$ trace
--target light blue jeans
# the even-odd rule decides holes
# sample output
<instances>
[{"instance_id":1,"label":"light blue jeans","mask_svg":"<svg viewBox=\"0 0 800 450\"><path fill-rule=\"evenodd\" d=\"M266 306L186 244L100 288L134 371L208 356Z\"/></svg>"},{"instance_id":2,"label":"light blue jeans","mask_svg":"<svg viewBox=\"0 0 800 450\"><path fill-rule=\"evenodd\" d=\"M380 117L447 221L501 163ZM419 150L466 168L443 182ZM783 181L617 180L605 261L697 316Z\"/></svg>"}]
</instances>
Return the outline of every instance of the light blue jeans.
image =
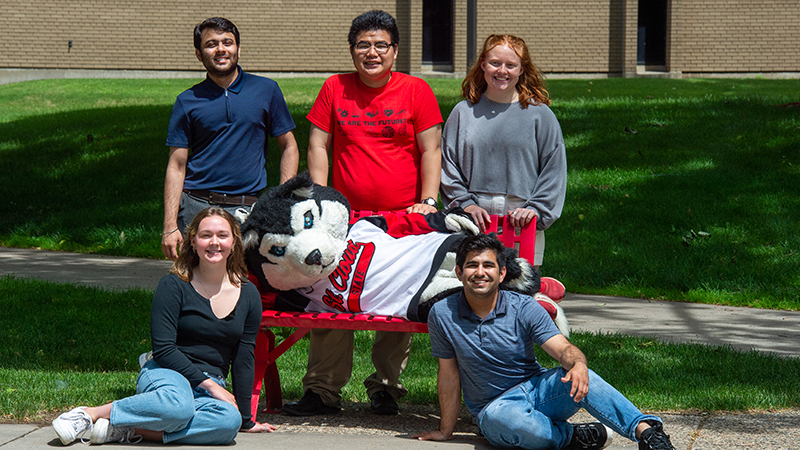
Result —
<instances>
[{"instance_id":1,"label":"light blue jeans","mask_svg":"<svg viewBox=\"0 0 800 450\"><path fill-rule=\"evenodd\" d=\"M573 427L566 421L582 407L600 422L606 425L620 435L636 441L635 432L637 425L644 420L662 421L658 417L642 413L618 391L594 372L589 369L589 391L586 397L577 403L570 397L571 383L564 383L560 380L567 372L559 367L550 370L540 376L532 378L510 389L484 407L478 416L478 424L482 433L493 446L503 448L517 447L529 450L561 449L569 443L572 437Z\"/></svg>"},{"instance_id":2,"label":"light blue jeans","mask_svg":"<svg viewBox=\"0 0 800 450\"><path fill-rule=\"evenodd\" d=\"M137 391L136 395L112 402L110 424L115 427L133 427L156 431L164 431L163 442L199 445L220 445L227 444L234 440L241 425L241 413L237 408L229 403L213 398L203 388L192 389L188 380L178 372L160 367L153 359L144 365L137 379ZM225 381L211 376L212 380L224 387Z\"/></svg>"}]
</instances>

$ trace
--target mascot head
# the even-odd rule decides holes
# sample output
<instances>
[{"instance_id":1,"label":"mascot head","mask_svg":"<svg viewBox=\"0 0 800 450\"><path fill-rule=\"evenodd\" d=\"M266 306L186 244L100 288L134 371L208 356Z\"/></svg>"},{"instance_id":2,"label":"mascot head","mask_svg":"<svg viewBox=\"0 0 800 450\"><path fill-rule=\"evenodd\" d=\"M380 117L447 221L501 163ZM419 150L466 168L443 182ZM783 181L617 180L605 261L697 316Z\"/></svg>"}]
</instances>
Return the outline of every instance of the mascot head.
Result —
<instances>
[{"instance_id":1,"label":"mascot head","mask_svg":"<svg viewBox=\"0 0 800 450\"><path fill-rule=\"evenodd\" d=\"M284 291L309 286L326 277L337 267L339 259L345 248L350 214L350 205L341 193L332 188L314 184L306 172L281 185L267 190L259 198L242 227L247 265L261 285Z\"/></svg>"}]
</instances>

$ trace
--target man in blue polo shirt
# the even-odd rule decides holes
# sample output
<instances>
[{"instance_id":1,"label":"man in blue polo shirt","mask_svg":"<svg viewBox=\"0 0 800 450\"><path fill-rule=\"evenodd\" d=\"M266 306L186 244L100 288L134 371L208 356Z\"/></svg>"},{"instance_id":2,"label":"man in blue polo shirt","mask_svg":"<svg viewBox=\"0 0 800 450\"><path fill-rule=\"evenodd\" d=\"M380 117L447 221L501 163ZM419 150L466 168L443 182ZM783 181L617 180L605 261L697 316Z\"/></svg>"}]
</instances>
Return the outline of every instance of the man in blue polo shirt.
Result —
<instances>
[{"instance_id":1,"label":"man in blue polo shirt","mask_svg":"<svg viewBox=\"0 0 800 450\"><path fill-rule=\"evenodd\" d=\"M674 450L668 435L664 434L660 418L642 413L620 393L587 367L585 355L560 333L546 311L532 298L509 291L499 291L499 285L506 273L503 245L493 234L467 237L459 246L456 257L456 274L464 286L463 291L435 304L430 312L428 321L432 352L439 359L438 390L441 412L439 429L415 435L419 440L447 440L451 438L460 410L462 389L465 404L481 432L493 446L502 448L545 449L602 449L611 444L613 431L639 443L639 450ZM562 365L548 370L539 365L534 352L534 342ZM603 423L571 424L566 421L582 407Z\"/></svg>"},{"instance_id":2,"label":"man in blue polo shirt","mask_svg":"<svg viewBox=\"0 0 800 450\"><path fill-rule=\"evenodd\" d=\"M267 184L267 176L265 168L268 136L275 137L281 151L280 176L281 183L296 175L299 161L298 147L292 132L295 126L279 87L273 80L245 73L238 64L240 49L240 37L237 27L225 18L209 18L194 28L194 43L197 58L207 70L206 80L179 94L173 108L166 144L171 148L165 179L162 249L163 254L173 260L177 258L184 228L201 209L212 205L221 206L238 217L248 213L258 194Z\"/></svg>"}]
</instances>

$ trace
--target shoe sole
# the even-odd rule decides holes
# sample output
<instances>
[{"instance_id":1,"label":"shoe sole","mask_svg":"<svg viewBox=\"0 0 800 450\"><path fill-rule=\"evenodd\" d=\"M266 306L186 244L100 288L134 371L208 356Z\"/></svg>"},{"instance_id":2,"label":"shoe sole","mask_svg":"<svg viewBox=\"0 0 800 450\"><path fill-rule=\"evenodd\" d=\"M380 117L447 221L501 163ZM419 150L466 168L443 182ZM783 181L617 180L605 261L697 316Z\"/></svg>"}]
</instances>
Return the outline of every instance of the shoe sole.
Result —
<instances>
[{"instance_id":1,"label":"shoe sole","mask_svg":"<svg viewBox=\"0 0 800 450\"><path fill-rule=\"evenodd\" d=\"M556 279L549 277L541 277L540 281L544 282L543 284L550 287L550 289L545 289L541 291L544 294L551 298L554 302L559 303L563 300L565 293L565 288L563 284Z\"/></svg>"},{"instance_id":2,"label":"shoe sole","mask_svg":"<svg viewBox=\"0 0 800 450\"><path fill-rule=\"evenodd\" d=\"M111 424L107 419L102 418L97 420L93 426L90 438L90 444L97 445L106 443L108 426Z\"/></svg>"},{"instance_id":3,"label":"shoe sole","mask_svg":"<svg viewBox=\"0 0 800 450\"><path fill-rule=\"evenodd\" d=\"M74 438L70 439L70 432L72 431L71 427L67 429L59 420L54 420L52 423L53 428L64 446L68 446L77 439L77 434Z\"/></svg>"},{"instance_id":4,"label":"shoe sole","mask_svg":"<svg viewBox=\"0 0 800 450\"><path fill-rule=\"evenodd\" d=\"M610 427L604 425L605 428L607 433L607 438L605 443L601 449L601 450L604 449L608 447L612 444L613 440L614 434L613 430L609 428Z\"/></svg>"}]
</instances>

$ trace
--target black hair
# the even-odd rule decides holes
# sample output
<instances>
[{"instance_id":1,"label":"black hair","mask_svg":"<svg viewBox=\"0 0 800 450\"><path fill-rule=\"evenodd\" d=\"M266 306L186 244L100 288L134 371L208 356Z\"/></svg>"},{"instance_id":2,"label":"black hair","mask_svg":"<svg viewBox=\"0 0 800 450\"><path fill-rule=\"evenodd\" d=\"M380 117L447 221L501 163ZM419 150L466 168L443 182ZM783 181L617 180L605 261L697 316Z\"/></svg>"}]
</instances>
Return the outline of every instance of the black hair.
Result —
<instances>
[{"instance_id":1,"label":"black hair","mask_svg":"<svg viewBox=\"0 0 800 450\"><path fill-rule=\"evenodd\" d=\"M353 20L348 36L348 42L351 47L355 46L357 37L360 32L382 30L388 32L391 38L390 45L396 45L399 41L399 30L396 22L393 16L381 10L371 10L360 15Z\"/></svg>"},{"instance_id":2,"label":"black hair","mask_svg":"<svg viewBox=\"0 0 800 450\"><path fill-rule=\"evenodd\" d=\"M194 31L194 46L197 50L201 50L202 42L202 35L203 31L209 28L213 29L219 32L228 32L234 35L237 48L240 43L240 35L236 26L230 21L224 18L218 17L212 17L195 26Z\"/></svg>"},{"instance_id":3,"label":"black hair","mask_svg":"<svg viewBox=\"0 0 800 450\"><path fill-rule=\"evenodd\" d=\"M467 255L471 252L482 252L486 250L490 250L494 252L498 263L498 270L506 266L506 249L502 242L497 237L494 232L489 234L482 234L466 237L460 243L456 252L456 264L460 270L463 270L463 266L466 261Z\"/></svg>"}]
</instances>

